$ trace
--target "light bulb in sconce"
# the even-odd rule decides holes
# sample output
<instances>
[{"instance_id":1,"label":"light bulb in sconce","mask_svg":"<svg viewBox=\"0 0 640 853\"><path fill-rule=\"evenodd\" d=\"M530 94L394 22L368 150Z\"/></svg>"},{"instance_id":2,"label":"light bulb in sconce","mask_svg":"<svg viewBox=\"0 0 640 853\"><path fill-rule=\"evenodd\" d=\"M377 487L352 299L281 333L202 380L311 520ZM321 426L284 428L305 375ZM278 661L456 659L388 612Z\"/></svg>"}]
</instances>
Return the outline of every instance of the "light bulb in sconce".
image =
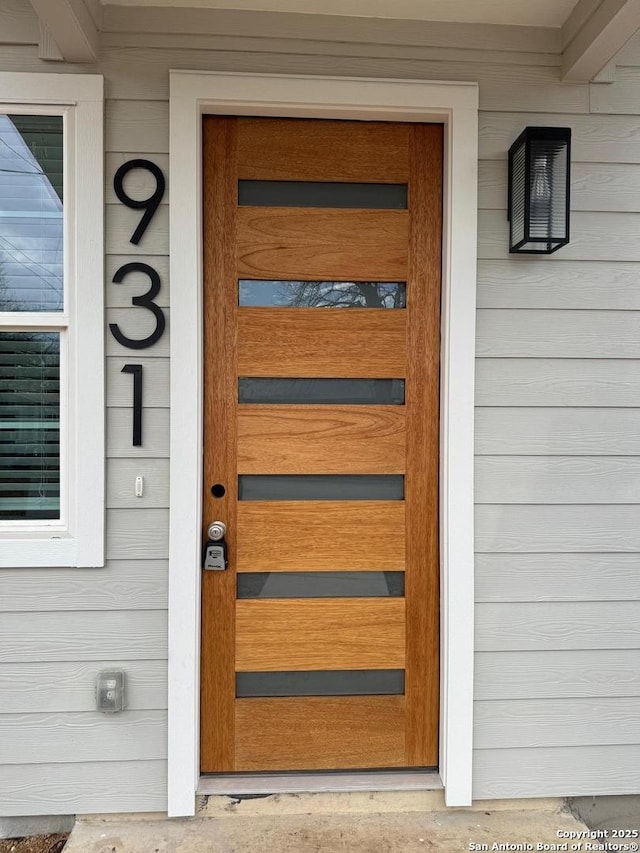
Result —
<instances>
[{"instance_id":1,"label":"light bulb in sconce","mask_svg":"<svg viewBox=\"0 0 640 853\"><path fill-rule=\"evenodd\" d=\"M535 158L533 169L531 195L531 199L533 203L542 205L550 203L552 192L552 184L547 154L543 154Z\"/></svg>"}]
</instances>

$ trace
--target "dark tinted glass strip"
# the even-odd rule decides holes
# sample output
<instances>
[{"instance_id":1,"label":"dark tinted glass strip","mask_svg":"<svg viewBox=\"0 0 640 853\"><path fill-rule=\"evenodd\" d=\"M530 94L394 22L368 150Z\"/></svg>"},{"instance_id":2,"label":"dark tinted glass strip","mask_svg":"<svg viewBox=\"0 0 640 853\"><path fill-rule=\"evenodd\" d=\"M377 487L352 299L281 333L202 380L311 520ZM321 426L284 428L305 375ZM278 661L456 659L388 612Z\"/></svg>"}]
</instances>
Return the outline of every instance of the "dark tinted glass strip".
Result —
<instances>
[{"instance_id":1,"label":"dark tinted glass strip","mask_svg":"<svg viewBox=\"0 0 640 853\"><path fill-rule=\"evenodd\" d=\"M400 405L404 404L405 387L403 379L349 379L255 378L244 377L239 379L238 390L240 403L285 404L303 404Z\"/></svg>"},{"instance_id":2,"label":"dark tinted glass strip","mask_svg":"<svg viewBox=\"0 0 640 853\"><path fill-rule=\"evenodd\" d=\"M238 205L252 206L377 209L407 209L407 185L401 184L318 182L239 180L238 185Z\"/></svg>"},{"instance_id":3,"label":"dark tinted glass strip","mask_svg":"<svg viewBox=\"0 0 640 853\"><path fill-rule=\"evenodd\" d=\"M385 500L402 500L404 496L404 475L240 475L238 479L238 491L239 501L266 500L281 501L296 500Z\"/></svg>"},{"instance_id":4,"label":"dark tinted glass strip","mask_svg":"<svg viewBox=\"0 0 640 853\"><path fill-rule=\"evenodd\" d=\"M353 670L349 671L326 671L304 672L293 671L279 672L253 672L236 674L236 694L238 698L262 697L362 695L402 695L404 691L404 670Z\"/></svg>"},{"instance_id":5,"label":"dark tinted glass strip","mask_svg":"<svg viewBox=\"0 0 640 853\"><path fill-rule=\"evenodd\" d=\"M350 572L285 572L239 573L237 577L237 599L323 598L370 597L402 597L404 593L404 572Z\"/></svg>"},{"instance_id":6,"label":"dark tinted glass strip","mask_svg":"<svg viewBox=\"0 0 640 853\"><path fill-rule=\"evenodd\" d=\"M351 282L252 280L239 280L239 307L340 308L349 307L399 309L406 307L406 285L402 282Z\"/></svg>"}]
</instances>

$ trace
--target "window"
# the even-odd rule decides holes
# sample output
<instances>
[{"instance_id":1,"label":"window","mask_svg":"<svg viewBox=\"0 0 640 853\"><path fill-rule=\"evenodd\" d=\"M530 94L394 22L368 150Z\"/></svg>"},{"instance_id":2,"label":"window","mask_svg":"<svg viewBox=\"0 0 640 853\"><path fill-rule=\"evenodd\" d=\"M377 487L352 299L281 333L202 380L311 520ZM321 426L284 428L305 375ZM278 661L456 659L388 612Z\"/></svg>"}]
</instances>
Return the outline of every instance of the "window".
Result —
<instances>
[{"instance_id":1,"label":"window","mask_svg":"<svg viewBox=\"0 0 640 853\"><path fill-rule=\"evenodd\" d=\"M102 78L97 75L0 74L0 567L57 566L100 566L104 560L104 440L103 263Z\"/></svg>"},{"instance_id":2,"label":"window","mask_svg":"<svg viewBox=\"0 0 640 853\"><path fill-rule=\"evenodd\" d=\"M60 409L60 352L66 349L68 329L64 300L64 136L62 115L0 114L0 311L14 313L17 325L9 331L0 331L0 522L62 523L67 496L60 494L60 434L66 432ZM29 325L29 314L39 312L52 325L40 328Z\"/></svg>"}]
</instances>

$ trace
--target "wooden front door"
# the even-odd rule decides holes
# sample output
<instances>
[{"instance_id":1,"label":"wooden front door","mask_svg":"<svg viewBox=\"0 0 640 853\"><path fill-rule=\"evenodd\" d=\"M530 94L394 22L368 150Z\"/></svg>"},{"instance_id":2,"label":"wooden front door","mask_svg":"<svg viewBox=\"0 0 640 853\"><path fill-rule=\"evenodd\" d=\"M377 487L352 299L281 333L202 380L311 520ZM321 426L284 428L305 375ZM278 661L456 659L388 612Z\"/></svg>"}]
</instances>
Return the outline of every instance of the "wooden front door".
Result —
<instances>
[{"instance_id":1,"label":"wooden front door","mask_svg":"<svg viewBox=\"0 0 640 853\"><path fill-rule=\"evenodd\" d=\"M439 356L442 179L442 126L391 123L207 117L203 120L204 322L204 470L203 537L214 519L226 523L227 570L202 572L201 772L258 771L436 766L438 722L438 478Z\"/></svg>"}]
</instances>

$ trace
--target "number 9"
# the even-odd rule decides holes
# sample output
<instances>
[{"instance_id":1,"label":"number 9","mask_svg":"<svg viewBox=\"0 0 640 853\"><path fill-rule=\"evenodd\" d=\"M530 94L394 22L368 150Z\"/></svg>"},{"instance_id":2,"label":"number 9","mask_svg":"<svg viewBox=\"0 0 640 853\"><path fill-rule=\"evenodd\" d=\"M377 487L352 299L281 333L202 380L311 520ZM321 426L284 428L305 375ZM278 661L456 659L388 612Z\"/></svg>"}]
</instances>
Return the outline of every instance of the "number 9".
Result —
<instances>
[{"instance_id":1,"label":"number 9","mask_svg":"<svg viewBox=\"0 0 640 853\"><path fill-rule=\"evenodd\" d=\"M146 159L133 159L120 166L115 174L113 184L115 192L120 202L133 209L145 209L144 213L130 240L136 246L140 241L163 198L165 190L165 178L158 165ZM125 192L123 184L124 179L129 172L135 169L145 169L153 175L156 181L156 187L153 193L146 199L139 200L133 199Z\"/></svg>"}]
</instances>

